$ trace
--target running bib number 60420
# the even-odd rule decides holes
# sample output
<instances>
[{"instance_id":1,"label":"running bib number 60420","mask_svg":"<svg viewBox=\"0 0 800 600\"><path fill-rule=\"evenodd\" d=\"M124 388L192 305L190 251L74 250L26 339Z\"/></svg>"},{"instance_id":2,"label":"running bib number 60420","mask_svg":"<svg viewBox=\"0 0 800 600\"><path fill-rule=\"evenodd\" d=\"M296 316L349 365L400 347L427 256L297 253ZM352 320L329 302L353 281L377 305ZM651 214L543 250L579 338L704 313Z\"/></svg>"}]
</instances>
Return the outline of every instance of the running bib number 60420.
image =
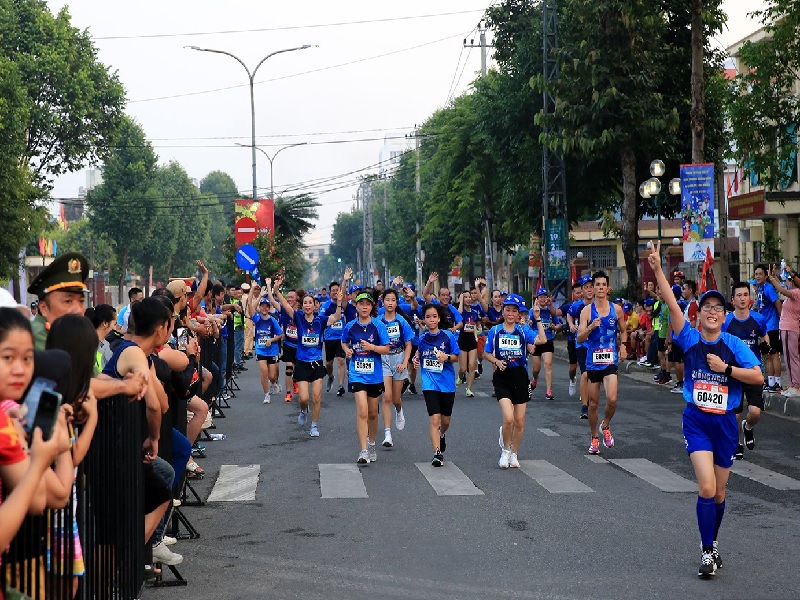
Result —
<instances>
[{"instance_id":1,"label":"running bib number 60420","mask_svg":"<svg viewBox=\"0 0 800 600\"><path fill-rule=\"evenodd\" d=\"M696 406L704 412L716 414L723 414L726 412L728 400L728 387L720 384L699 381L695 381L693 389L693 401Z\"/></svg>"}]
</instances>

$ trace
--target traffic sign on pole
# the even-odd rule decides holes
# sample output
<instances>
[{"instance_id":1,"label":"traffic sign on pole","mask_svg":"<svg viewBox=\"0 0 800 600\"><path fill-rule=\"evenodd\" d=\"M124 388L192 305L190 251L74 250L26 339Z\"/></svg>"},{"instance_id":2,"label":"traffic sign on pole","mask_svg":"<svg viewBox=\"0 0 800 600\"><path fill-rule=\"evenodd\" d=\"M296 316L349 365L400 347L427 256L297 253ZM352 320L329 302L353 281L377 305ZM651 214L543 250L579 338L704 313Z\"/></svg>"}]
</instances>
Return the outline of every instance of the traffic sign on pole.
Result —
<instances>
[{"instance_id":1,"label":"traffic sign on pole","mask_svg":"<svg viewBox=\"0 0 800 600\"><path fill-rule=\"evenodd\" d=\"M257 266L259 259L259 255L257 249L253 246L249 244L244 244L238 248L236 255L236 262L237 266L244 271L249 273Z\"/></svg>"}]
</instances>

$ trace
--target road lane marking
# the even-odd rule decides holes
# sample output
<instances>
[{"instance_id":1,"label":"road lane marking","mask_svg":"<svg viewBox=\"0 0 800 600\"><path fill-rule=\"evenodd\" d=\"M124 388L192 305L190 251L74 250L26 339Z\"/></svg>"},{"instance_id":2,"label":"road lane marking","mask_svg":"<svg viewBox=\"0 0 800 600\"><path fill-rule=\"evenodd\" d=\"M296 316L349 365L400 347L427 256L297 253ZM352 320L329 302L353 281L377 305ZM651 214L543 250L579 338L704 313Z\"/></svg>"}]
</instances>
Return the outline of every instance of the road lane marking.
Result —
<instances>
[{"instance_id":1,"label":"road lane marking","mask_svg":"<svg viewBox=\"0 0 800 600\"><path fill-rule=\"evenodd\" d=\"M734 461L731 471L738 475L752 480L777 490L796 490L800 489L800 482L789 477L765 468L748 461Z\"/></svg>"},{"instance_id":2,"label":"road lane marking","mask_svg":"<svg viewBox=\"0 0 800 600\"><path fill-rule=\"evenodd\" d=\"M217 480L206 502L245 501L250 501L254 500L260 472L260 465L222 465Z\"/></svg>"},{"instance_id":3,"label":"road lane marking","mask_svg":"<svg viewBox=\"0 0 800 600\"><path fill-rule=\"evenodd\" d=\"M598 455L590 454L586 454L585 457L592 462L598 464L608 464L607 460Z\"/></svg>"},{"instance_id":4,"label":"road lane marking","mask_svg":"<svg viewBox=\"0 0 800 600\"><path fill-rule=\"evenodd\" d=\"M520 461L520 469L528 476L551 493L582 493L593 492L594 490L581 482L564 471L544 460L524 460Z\"/></svg>"},{"instance_id":5,"label":"road lane marking","mask_svg":"<svg viewBox=\"0 0 800 600\"><path fill-rule=\"evenodd\" d=\"M353 464L319 464L321 498L368 498L362 475L357 465Z\"/></svg>"},{"instance_id":6,"label":"road lane marking","mask_svg":"<svg viewBox=\"0 0 800 600\"><path fill-rule=\"evenodd\" d=\"M476 487L472 481L454 464L450 462L446 462L442 467L435 467L429 463L415 463L416 466L425 477L438 496L446 496L484 495L483 491Z\"/></svg>"},{"instance_id":7,"label":"road lane marking","mask_svg":"<svg viewBox=\"0 0 800 600\"><path fill-rule=\"evenodd\" d=\"M481 397L485 398L489 396L487 393L480 391L474 391L475 396L477 397Z\"/></svg>"},{"instance_id":8,"label":"road lane marking","mask_svg":"<svg viewBox=\"0 0 800 600\"><path fill-rule=\"evenodd\" d=\"M546 428L539 428L538 431L549 437L560 437L560 434L550 429Z\"/></svg>"},{"instance_id":9,"label":"road lane marking","mask_svg":"<svg viewBox=\"0 0 800 600\"><path fill-rule=\"evenodd\" d=\"M620 467L665 492L697 492L697 486L694 482L679 476L665 468L646 459L610 459L609 462Z\"/></svg>"}]
</instances>

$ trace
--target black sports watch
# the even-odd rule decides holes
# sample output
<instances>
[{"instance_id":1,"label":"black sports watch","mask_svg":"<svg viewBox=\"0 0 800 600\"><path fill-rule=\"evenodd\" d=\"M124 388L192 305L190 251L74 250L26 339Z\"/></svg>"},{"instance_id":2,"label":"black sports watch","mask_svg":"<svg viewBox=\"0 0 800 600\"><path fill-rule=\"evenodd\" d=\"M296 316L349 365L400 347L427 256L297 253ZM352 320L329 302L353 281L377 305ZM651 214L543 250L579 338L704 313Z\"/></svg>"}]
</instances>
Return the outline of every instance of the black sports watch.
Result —
<instances>
[{"instance_id":1,"label":"black sports watch","mask_svg":"<svg viewBox=\"0 0 800 600\"><path fill-rule=\"evenodd\" d=\"M728 364L724 372L727 377L730 377L732 373L732 370L733 366L729 364Z\"/></svg>"}]
</instances>

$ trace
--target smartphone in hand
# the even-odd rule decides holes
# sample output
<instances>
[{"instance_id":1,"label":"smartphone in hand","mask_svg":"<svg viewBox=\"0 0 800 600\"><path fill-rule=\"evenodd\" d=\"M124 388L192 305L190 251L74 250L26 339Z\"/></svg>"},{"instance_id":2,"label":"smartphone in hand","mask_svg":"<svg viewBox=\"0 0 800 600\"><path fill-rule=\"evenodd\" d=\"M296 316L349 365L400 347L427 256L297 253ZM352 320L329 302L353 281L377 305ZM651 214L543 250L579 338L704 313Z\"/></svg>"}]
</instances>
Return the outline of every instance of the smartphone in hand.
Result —
<instances>
[{"instance_id":1,"label":"smartphone in hand","mask_svg":"<svg viewBox=\"0 0 800 600\"><path fill-rule=\"evenodd\" d=\"M42 391L47 390L55 390L56 386L56 381L42 377L36 377L32 383L24 399L23 403L26 407L26 417L23 423L23 427L29 434L32 428L32 423L38 409Z\"/></svg>"},{"instance_id":2,"label":"smartphone in hand","mask_svg":"<svg viewBox=\"0 0 800 600\"><path fill-rule=\"evenodd\" d=\"M62 396L57 392L51 390L43 389L40 395L38 406L31 428L32 430L38 427L42 430L42 436L44 440L49 440L53 434L57 423L59 410L62 402Z\"/></svg>"},{"instance_id":3,"label":"smartphone in hand","mask_svg":"<svg viewBox=\"0 0 800 600\"><path fill-rule=\"evenodd\" d=\"M188 344L188 328L182 327L177 329L177 342L179 351L185 352Z\"/></svg>"}]
</instances>

